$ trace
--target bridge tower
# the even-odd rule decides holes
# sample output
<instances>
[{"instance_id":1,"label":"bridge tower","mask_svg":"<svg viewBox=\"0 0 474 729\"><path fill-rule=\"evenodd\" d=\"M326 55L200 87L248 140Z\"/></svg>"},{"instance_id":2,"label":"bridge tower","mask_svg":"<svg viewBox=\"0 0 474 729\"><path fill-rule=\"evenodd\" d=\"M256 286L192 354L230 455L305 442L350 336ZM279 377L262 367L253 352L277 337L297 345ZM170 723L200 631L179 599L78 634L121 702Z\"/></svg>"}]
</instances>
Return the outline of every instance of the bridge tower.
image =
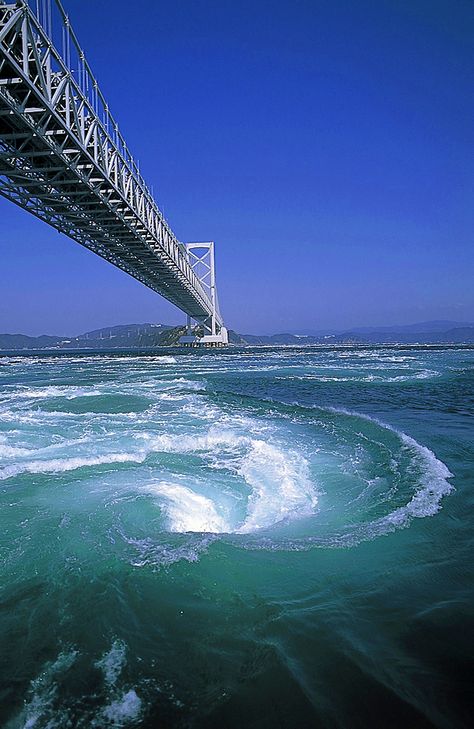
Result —
<instances>
[{"instance_id":1,"label":"bridge tower","mask_svg":"<svg viewBox=\"0 0 474 729\"><path fill-rule=\"evenodd\" d=\"M189 345L199 344L211 346L223 346L229 343L227 329L222 325L218 327L218 322L221 318L217 295L215 271L215 249L214 242L191 242L185 244L189 262L200 283L208 294L212 309L210 315L202 322L203 332L201 336L193 334L191 327L191 318L187 316L187 331L185 336L181 337L181 343Z\"/></svg>"}]
</instances>

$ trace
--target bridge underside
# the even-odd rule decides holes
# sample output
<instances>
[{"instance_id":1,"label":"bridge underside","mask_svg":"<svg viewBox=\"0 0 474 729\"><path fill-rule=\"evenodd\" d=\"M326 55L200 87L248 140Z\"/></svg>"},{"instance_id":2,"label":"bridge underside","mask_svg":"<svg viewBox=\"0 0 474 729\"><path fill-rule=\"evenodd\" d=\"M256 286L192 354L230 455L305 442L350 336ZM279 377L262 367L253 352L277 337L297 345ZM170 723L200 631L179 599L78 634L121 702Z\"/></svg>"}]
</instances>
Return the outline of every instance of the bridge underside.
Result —
<instances>
[{"instance_id":1,"label":"bridge underside","mask_svg":"<svg viewBox=\"0 0 474 729\"><path fill-rule=\"evenodd\" d=\"M110 131L110 118L99 113L98 90L94 90L96 102L74 77L50 42L38 20L26 4L8 4L0 1L0 194L112 263L167 299L204 326L209 333L222 327L222 319L208 288L202 285L190 262L188 250L176 239L149 192L116 127Z\"/></svg>"}]
</instances>

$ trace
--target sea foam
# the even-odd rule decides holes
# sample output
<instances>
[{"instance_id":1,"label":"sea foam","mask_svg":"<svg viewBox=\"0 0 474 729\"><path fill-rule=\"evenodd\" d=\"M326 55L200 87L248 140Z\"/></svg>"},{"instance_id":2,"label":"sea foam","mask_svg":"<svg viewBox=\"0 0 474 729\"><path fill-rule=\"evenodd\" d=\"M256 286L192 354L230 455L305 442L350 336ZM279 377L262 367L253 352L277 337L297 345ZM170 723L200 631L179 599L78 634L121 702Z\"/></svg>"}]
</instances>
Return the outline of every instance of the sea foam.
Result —
<instances>
[{"instance_id":1,"label":"sea foam","mask_svg":"<svg viewBox=\"0 0 474 729\"><path fill-rule=\"evenodd\" d=\"M150 484L145 490L159 497L166 515L170 531L179 532L198 532L221 533L230 531L230 527L224 516L220 514L216 503L211 499L204 496L187 487L174 483L164 483Z\"/></svg>"},{"instance_id":2,"label":"sea foam","mask_svg":"<svg viewBox=\"0 0 474 729\"><path fill-rule=\"evenodd\" d=\"M5 480L16 476L22 473L30 473L34 474L49 473L57 473L75 470L81 468L108 464L133 462L140 463L144 461L146 457L146 453L112 453L88 457L75 457L58 459L27 461L0 468L0 480Z\"/></svg>"}]
</instances>

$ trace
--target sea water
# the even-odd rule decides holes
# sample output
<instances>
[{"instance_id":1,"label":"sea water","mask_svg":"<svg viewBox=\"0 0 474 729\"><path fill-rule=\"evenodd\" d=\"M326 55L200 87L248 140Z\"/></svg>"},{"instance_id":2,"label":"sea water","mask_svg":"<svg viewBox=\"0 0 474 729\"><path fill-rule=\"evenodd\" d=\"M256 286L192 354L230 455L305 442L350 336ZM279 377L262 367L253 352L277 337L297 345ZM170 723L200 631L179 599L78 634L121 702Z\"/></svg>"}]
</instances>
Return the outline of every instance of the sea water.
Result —
<instances>
[{"instance_id":1,"label":"sea water","mask_svg":"<svg viewBox=\"0 0 474 729\"><path fill-rule=\"evenodd\" d=\"M467 347L267 348L139 353L49 353L0 355L0 726L5 727L240 727L468 727L472 719L473 609L474 349Z\"/></svg>"}]
</instances>

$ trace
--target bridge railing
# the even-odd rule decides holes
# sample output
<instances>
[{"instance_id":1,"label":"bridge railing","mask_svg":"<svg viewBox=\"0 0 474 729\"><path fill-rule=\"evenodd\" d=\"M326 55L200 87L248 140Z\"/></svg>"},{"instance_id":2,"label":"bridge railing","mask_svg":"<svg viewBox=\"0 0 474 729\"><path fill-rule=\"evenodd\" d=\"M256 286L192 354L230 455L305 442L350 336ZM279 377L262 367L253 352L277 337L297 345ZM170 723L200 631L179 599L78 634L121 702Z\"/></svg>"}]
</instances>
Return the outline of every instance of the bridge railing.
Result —
<instances>
[{"instance_id":1,"label":"bridge railing","mask_svg":"<svg viewBox=\"0 0 474 729\"><path fill-rule=\"evenodd\" d=\"M101 121L114 144L126 162L136 178L144 188L148 189L145 181L139 169L139 164L130 152L117 123L110 111L106 99L101 91L83 50L71 25L69 17L60 0L24 0L25 4L29 6L53 44L60 52L63 61L84 96L89 102L92 108Z\"/></svg>"}]
</instances>

